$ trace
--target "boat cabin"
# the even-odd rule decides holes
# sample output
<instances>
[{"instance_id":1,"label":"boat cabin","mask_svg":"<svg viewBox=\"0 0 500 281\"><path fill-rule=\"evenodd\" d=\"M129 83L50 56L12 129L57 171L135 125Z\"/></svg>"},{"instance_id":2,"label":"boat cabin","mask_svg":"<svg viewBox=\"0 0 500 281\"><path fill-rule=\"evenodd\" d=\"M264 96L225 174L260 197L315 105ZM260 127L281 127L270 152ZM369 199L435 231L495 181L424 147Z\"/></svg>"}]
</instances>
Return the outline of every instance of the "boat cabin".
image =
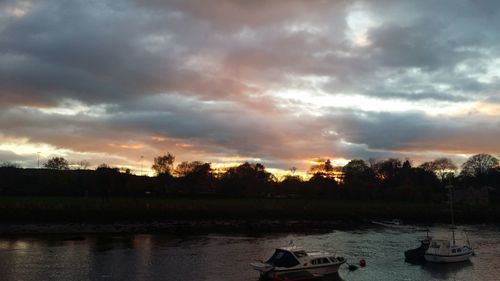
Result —
<instances>
[{"instance_id":1,"label":"boat cabin","mask_svg":"<svg viewBox=\"0 0 500 281\"><path fill-rule=\"evenodd\" d=\"M306 276L312 275L317 276L321 276L338 272L339 267L347 261L342 257L337 257L331 253L320 251L307 251L303 249L293 246L291 247L277 248L272 256L265 262L257 262L250 264L254 269L260 272L261 277L278 279L275 277L281 277L286 278L283 280L298 280Z\"/></svg>"},{"instance_id":2,"label":"boat cabin","mask_svg":"<svg viewBox=\"0 0 500 281\"><path fill-rule=\"evenodd\" d=\"M312 265L325 265L338 263L342 263L345 259L342 257L336 257L330 254L322 252L306 251L302 249L293 247L287 248L278 248L268 261L267 259L266 264L270 264L276 267L283 267L288 268L296 266L302 263L306 266L309 264Z\"/></svg>"},{"instance_id":3,"label":"boat cabin","mask_svg":"<svg viewBox=\"0 0 500 281\"><path fill-rule=\"evenodd\" d=\"M299 264L300 264L295 255L290 251L283 249L276 249L275 253L272 255L270 259L265 262L268 264L270 264L276 267L285 267L287 268L295 266Z\"/></svg>"},{"instance_id":4,"label":"boat cabin","mask_svg":"<svg viewBox=\"0 0 500 281\"><path fill-rule=\"evenodd\" d=\"M466 246L451 245L451 242L447 240L432 240L427 251L428 254L445 255L461 255L461 254L470 252L470 248Z\"/></svg>"}]
</instances>

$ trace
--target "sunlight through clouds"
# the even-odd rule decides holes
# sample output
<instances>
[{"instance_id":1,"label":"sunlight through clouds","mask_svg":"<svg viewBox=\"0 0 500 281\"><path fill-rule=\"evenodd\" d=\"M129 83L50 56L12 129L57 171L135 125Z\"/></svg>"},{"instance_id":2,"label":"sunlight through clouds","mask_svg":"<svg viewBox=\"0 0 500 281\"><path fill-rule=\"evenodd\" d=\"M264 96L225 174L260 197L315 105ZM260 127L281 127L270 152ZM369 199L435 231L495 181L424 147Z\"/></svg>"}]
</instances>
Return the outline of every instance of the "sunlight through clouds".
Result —
<instances>
[{"instance_id":1,"label":"sunlight through clouds","mask_svg":"<svg viewBox=\"0 0 500 281\"><path fill-rule=\"evenodd\" d=\"M346 19L348 26L348 30L346 30L346 37L353 43L357 46L362 47L366 47L371 45L372 43L369 38L368 34L370 29L375 28L379 26L379 24L372 14L362 6L358 5L351 8L347 15Z\"/></svg>"},{"instance_id":2,"label":"sunlight through clouds","mask_svg":"<svg viewBox=\"0 0 500 281\"><path fill-rule=\"evenodd\" d=\"M475 108L474 102L464 102L460 103L443 101L439 102L421 101L417 102L400 99L384 99L355 94L328 94L312 90L292 89L285 89L278 91L271 91L269 94L282 100L291 101L296 104L301 104L297 106L303 109L305 113L309 113L315 115L322 115L322 112L331 108L336 108L377 112L395 112L420 111L430 115L454 115L462 113Z\"/></svg>"},{"instance_id":3,"label":"sunlight through clouds","mask_svg":"<svg viewBox=\"0 0 500 281\"><path fill-rule=\"evenodd\" d=\"M91 106L87 105L75 100L68 99L61 101L57 107L41 107L36 109L45 114L54 114L71 116L80 115L80 114L90 116L96 117L103 116L106 112L106 106L102 105L95 105Z\"/></svg>"},{"instance_id":4,"label":"sunlight through clouds","mask_svg":"<svg viewBox=\"0 0 500 281\"><path fill-rule=\"evenodd\" d=\"M14 3L14 4L7 7L7 13L11 15L19 18L24 16L28 13L32 6L32 3L33 2L25 0L27 1L18 1Z\"/></svg>"},{"instance_id":5,"label":"sunlight through clouds","mask_svg":"<svg viewBox=\"0 0 500 281\"><path fill-rule=\"evenodd\" d=\"M500 39L497 28L500 24L500 5L494 1L465 1L458 5L453 1L304 1L300 0L255 2L217 0L213 2L169 1L35 1L0 1L0 150L4 152L0 161L25 161L23 166L34 167L33 155L63 155L71 160L95 158L91 164L106 163L138 170L140 159L149 166L154 157L170 151L181 161L205 161L220 167L247 161L264 163L270 169L287 171L293 165L303 172L308 169L310 159L327 156L332 159L415 157L424 162L438 156L460 159L473 153L500 154L500 148L493 140L500 138L498 119L500 112Z\"/></svg>"},{"instance_id":6,"label":"sunlight through clouds","mask_svg":"<svg viewBox=\"0 0 500 281\"><path fill-rule=\"evenodd\" d=\"M60 150L55 147L48 144L40 143L42 144L34 144L29 142L29 139L25 138L17 138L1 137L0 140L1 141L0 146L0 150L13 151L17 154L24 155L35 155L39 152L42 156L46 157L50 155L55 155L64 154L65 150Z\"/></svg>"}]
</instances>

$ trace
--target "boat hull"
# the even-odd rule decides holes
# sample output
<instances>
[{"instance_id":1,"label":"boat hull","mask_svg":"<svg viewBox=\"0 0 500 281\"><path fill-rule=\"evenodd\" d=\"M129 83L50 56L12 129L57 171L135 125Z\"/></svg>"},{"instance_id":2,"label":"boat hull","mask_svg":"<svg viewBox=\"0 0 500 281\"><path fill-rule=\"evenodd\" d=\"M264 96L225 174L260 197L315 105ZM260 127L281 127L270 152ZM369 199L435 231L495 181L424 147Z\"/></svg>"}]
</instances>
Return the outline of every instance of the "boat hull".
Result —
<instances>
[{"instance_id":1,"label":"boat hull","mask_svg":"<svg viewBox=\"0 0 500 281\"><path fill-rule=\"evenodd\" d=\"M440 263L451 263L468 261L473 254L472 250L471 252L464 253L460 255L445 255L425 254L424 256L425 260L429 262Z\"/></svg>"},{"instance_id":2,"label":"boat hull","mask_svg":"<svg viewBox=\"0 0 500 281\"><path fill-rule=\"evenodd\" d=\"M404 252L405 258L406 260L413 261L421 261L425 260L425 258L424 256L427 249L426 248L418 247L420 248L412 249L408 250Z\"/></svg>"},{"instance_id":3,"label":"boat hull","mask_svg":"<svg viewBox=\"0 0 500 281\"><path fill-rule=\"evenodd\" d=\"M405 258L406 260L410 261L414 261L418 262L426 260L424 256L428 249L429 248L430 240L423 240L418 248L408 250L404 252Z\"/></svg>"}]
</instances>

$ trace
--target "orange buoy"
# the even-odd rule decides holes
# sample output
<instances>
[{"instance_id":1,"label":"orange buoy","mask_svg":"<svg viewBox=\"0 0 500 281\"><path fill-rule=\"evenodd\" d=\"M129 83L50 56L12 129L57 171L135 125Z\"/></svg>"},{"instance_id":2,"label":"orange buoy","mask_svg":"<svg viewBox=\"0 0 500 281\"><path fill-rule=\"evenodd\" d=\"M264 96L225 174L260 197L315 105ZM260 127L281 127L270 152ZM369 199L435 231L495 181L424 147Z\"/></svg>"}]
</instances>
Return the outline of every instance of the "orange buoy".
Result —
<instances>
[{"instance_id":1,"label":"orange buoy","mask_svg":"<svg viewBox=\"0 0 500 281\"><path fill-rule=\"evenodd\" d=\"M366 266L366 262L365 259L361 258L363 259L360 259L359 264L361 267L365 267Z\"/></svg>"}]
</instances>

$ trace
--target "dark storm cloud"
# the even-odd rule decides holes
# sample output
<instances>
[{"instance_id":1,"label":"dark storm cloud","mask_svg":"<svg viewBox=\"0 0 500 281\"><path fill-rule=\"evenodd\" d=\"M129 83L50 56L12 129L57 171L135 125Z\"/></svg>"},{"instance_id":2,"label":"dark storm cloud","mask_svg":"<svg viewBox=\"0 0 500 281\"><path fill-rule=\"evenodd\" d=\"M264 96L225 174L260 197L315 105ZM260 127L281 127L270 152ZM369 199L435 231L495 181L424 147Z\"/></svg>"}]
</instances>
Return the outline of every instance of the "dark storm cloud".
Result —
<instances>
[{"instance_id":1,"label":"dark storm cloud","mask_svg":"<svg viewBox=\"0 0 500 281\"><path fill-rule=\"evenodd\" d=\"M439 116L430 116L417 112L392 113L382 112L377 113L373 112L352 113L343 111L331 114L323 119L323 123L330 123L332 128L348 142L359 145L367 145L365 153L372 151L392 151L402 153L408 153L427 150L432 151L473 153L479 148L496 153L500 152L496 141L500 136L500 124L494 116L487 120L477 116L469 116L454 118Z\"/></svg>"},{"instance_id":2,"label":"dark storm cloud","mask_svg":"<svg viewBox=\"0 0 500 281\"><path fill-rule=\"evenodd\" d=\"M174 28L179 24L170 18L168 13L161 15L150 10L143 10L128 3L117 5L112 2L100 2L89 5L86 1L60 2L35 2L25 16L4 21L0 43L0 50L2 54L3 66L0 70L2 98L20 95L41 102L55 102L62 98L70 98L90 103L113 102L124 99L132 99L162 91L197 91L193 94L203 94L202 87L212 82L207 89L222 89L216 84L227 81L213 81L182 66L186 56L184 49L189 50L189 46L178 46L175 42L176 36L171 33L169 24L173 21ZM191 88L190 83L201 86Z\"/></svg>"},{"instance_id":3,"label":"dark storm cloud","mask_svg":"<svg viewBox=\"0 0 500 281\"><path fill-rule=\"evenodd\" d=\"M139 148L152 154L172 150L208 159L212 155L257 158L283 169L290 162L322 156L354 157L359 158L401 155L421 150L431 151L473 153L480 149L499 152L492 140L497 137L499 123L476 112L474 116L446 116L422 112L422 107L428 104L498 103L499 84L494 62L499 56L500 35L496 29L500 25L499 8L495 1L240 1L139 1L5 1L0 3L0 132L7 136L28 138L32 143L45 143L82 152L95 152L136 155ZM419 105L421 109L408 112L341 110L328 104L319 106L290 101L269 94L296 87L313 95L319 89L324 95L352 94L383 100L397 100ZM83 112L66 115L41 110L69 106L72 101L89 108L102 108L99 112ZM353 12L360 12L358 27L351 25ZM302 77L326 78L325 82L315 84ZM351 37L364 28L364 41Z\"/></svg>"},{"instance_id":4,"label":"dark storm cloud","mask_svg":"<svg viewBox=\"0 0 500 281\"><path fill-rule=\"evenodd\" d=\"M246 91L245 82L258 82L257 93L267 86L282 86L286 75L325 75L337 78L336 88L359 90L358 83L365 80L373 87L371 79L379 79L376 68L381 66L396 67L420 67L435 70L442 66L451 67L464 56L453 49L460 45L442 39L446 25L437 21L418 21L411 26L383 25L369 33L374 45L361 50L349 47L341 37L346 27L345 17L349 6L343 2L331 3L316 1L306 5L303 1L293 1L285 6L275 1L257 1L253 3L225 1L216 1L211 4L193 1L178 1L101 2L90 5L85 2L51 2L33 2L25 16L3 21L2 36L0 42L4 67L0 71L2 79L0 91L4 102L16 101L19 96L36 104L55 103L62 97L71 98L90 103L112 103L117 100L138 98L160 92L175 92L203 96L207 99L245 99ZM194 70L186 67L186 61L194 56L210 57L223 67L222 73L213 73L214 77L204 69ZM305 31L289 33L284 28L305 23L313 27L317 26L327 31L319 34ZM355 56L347 58L332 53L323 58L312 55L324 52L350 52ZM245 36L245 31L251 35L247 41L237 36ZM411 100L416 95L400 95ZM436 93L436 98L441 99L444 94Z\"/></svg>"}]
</instances>

